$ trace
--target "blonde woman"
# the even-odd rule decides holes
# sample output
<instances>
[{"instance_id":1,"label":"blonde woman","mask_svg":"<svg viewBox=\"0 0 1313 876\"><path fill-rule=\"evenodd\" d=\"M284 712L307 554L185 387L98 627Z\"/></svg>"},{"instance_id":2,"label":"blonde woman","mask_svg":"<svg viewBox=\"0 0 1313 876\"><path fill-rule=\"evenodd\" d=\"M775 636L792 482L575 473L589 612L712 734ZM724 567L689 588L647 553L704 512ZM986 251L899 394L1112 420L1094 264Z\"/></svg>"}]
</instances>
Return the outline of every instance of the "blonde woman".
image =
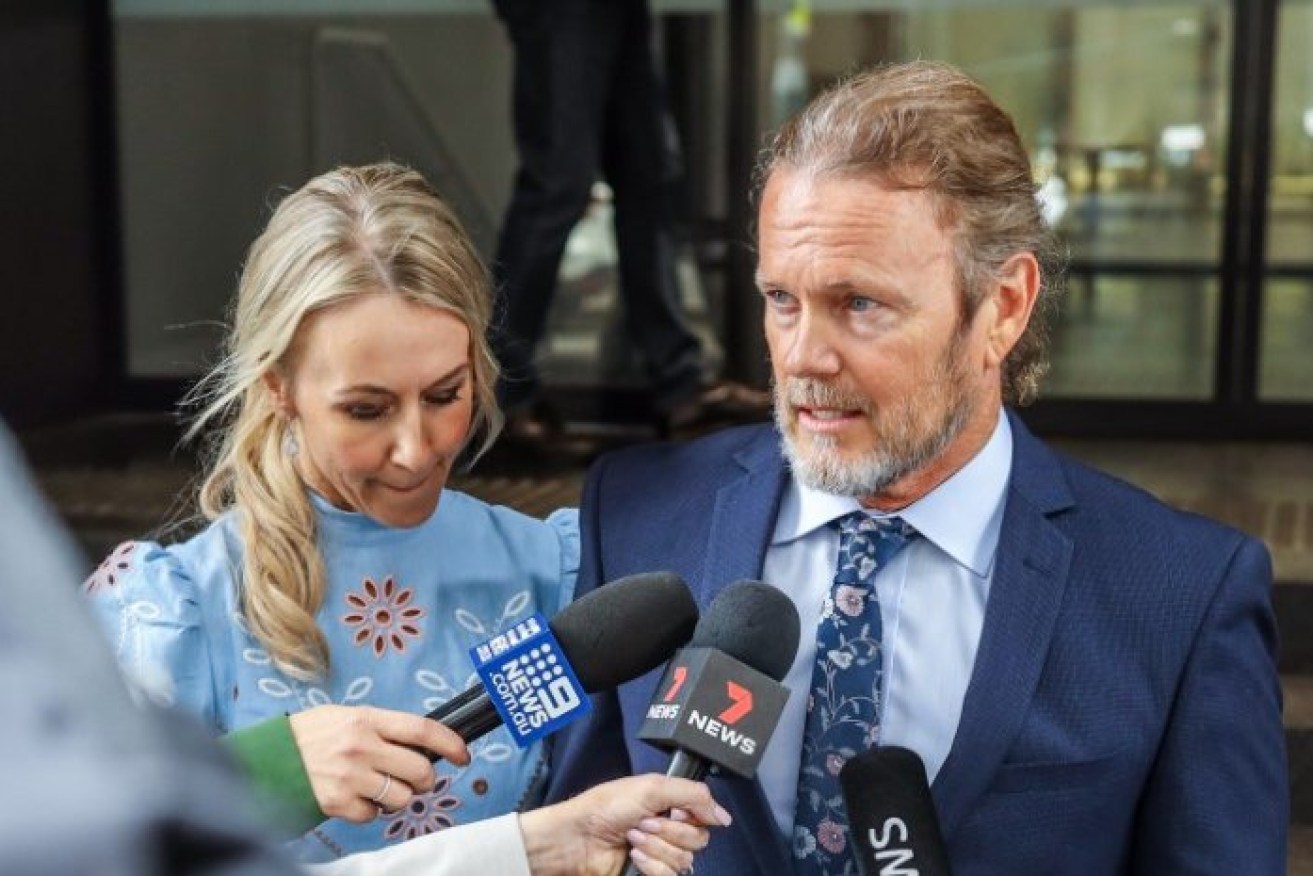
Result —
<instances>
[{"instance_id":1,"label":"blonde woman","mask_svg":"<svg viewBox=\"0 0 1313 876\"><path fill-rule=\"evenodd\" d=\"M537 746L520 752L499 731L466 748L451 731L417 717L470 684L469 647L534 611L553 614L573 596L579 553L576 513L556 512L544 522L444 489L453 466L466 449L487 447L501 426L493 392L497 368L485 341L491 298L485 271L455 217L417 174L393 164L324 173L284 199L253 246L241 277L225 359L199 390L206 405L194 429L215 428L219 439L198 499L209 528L179 545L132 541L118 548L85 585L125 668L147 689L201 718L216 735L253 726L274 734L254 772L268 783L308 783L319 810L332 817L297 841L294 851L304 861L326 860L511 811L531 798L544 763ZM411 746L425 747L445 757L436 772Z\"/></svg>"}]
</instances>

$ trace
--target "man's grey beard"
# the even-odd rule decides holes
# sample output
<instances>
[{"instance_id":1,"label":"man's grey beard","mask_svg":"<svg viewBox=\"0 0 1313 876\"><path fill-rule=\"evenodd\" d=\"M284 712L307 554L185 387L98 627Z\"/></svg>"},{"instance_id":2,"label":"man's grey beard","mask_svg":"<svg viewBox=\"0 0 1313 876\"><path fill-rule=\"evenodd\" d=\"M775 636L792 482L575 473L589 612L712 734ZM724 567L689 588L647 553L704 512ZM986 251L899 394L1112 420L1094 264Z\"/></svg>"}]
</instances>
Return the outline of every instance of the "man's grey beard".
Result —
<instances>
[{"instance_id":1,"label":"man's grey beard","mask_svg":"<svg viewBox=\"0 0 1313 876\"><path fill-rule=\"evenodd\" d=\"M860 498L874 495L926 466L942 454L966 425L974 406L953 363L939 363L923 394L884 411L876 419L874 406L864 398L847 396L829 383L810 378L795 378L774 386L774 415L782 440L782 451L793 473L803 485L829 494ZM809 452L803 452L786 427L789 405L859 411L876 427L877 445L846 459L839 453L837 438L809 435ZM936 404L940 409L939 421L928 432L919 427L914 406Z\"/></svg>"}]
</instances>

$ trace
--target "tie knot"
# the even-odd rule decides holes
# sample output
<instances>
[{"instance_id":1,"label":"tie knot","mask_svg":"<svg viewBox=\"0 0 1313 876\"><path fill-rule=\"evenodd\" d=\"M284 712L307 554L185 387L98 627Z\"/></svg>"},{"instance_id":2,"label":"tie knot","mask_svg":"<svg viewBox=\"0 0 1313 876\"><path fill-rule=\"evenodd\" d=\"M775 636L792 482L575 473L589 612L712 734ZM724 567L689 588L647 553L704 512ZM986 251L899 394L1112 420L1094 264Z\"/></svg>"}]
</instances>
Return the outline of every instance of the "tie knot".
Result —
<instances>
[{"instance_id":1,"label":"tie knot","mask_svg":"<svg viewBox=\"0 0 1313 876\"><path fill-rule=\"evenodd\" d=\"M875 518L861 511L842 516L834 523L840 534L838 572L836 583L850 584L868 581L875 572L887 564L918 532L900 517Z\"/></svg>"},{"instance_id":2,"label":"tie knot","mask_svg":"<svg viewBox=\"0 0 1313 876\"><path fill-rule=\"evenodd\" d=\"M860 536L872 537L882 540L887 539L905 541L917 534L916 529L898 516L878 518L861 511L855 511L836 519L833 524L841 534L841 538L845 540Z\"/></svg>"}]
</instances>

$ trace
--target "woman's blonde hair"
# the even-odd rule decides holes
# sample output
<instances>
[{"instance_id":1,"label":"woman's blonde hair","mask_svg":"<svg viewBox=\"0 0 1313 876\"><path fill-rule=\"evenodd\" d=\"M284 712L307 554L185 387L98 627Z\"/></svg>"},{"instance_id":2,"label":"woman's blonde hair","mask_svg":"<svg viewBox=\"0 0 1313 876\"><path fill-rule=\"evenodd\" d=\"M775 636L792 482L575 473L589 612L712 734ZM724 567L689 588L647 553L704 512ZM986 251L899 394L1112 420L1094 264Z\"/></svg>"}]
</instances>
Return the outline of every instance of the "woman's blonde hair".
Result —
<instances>
[{"instance_id":1,"label":"woman's blonde hair","mask_svg":"<svg viewBox=\"0 0 1313 876\"><path fill-rule=\"evenodd\" d=\"M370 294L393 294L455 314L469 328L474 412L466 446L479 439L476 457L494 440L502 422L493 391L498 368L486 339L492 304L488 274L457 218L418 173L393 163L360 167L342 167L315 178L280 202L263 233L253 242L241 276L222 362L199 383L184 403L201 407L187 437L217 426L199 499L201 511L209 520L235 509L243 550L239 597L248 626L282 671L304 680L324 675L330 665L327 643L314 618L324 599L326 575L307 491L286 448L290 425L263 379L273 369L287 370L299 328L310 314Z\"/></svg>"}]
</instances>

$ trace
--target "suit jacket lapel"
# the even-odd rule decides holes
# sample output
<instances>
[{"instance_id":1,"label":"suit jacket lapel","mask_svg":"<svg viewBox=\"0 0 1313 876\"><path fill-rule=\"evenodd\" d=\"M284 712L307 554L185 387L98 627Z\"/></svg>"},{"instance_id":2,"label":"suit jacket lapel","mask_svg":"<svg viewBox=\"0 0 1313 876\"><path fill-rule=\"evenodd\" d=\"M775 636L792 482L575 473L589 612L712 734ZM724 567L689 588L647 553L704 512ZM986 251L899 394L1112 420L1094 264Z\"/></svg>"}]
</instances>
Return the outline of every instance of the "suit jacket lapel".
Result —
<instances>
[{"instance_id":1,"label":"suit jacket lapel","mask_svg":"<svg viewBox=\"0 0 1313 876\"><path fill-rule=\"evenodd\" d=\"M948 756L932 787L946 840L986 790L1022 723L1042 670L1066 586L1072 550L1071 541L1050 521L1049 516L1074 504L1056 458L1012 416L1014 443L1013 469L980 645L964 702L959 728Z\"/></svg>"},{"instance_id":2,"label":"suit jacket lapel","mask_svg":"<svg viewBox=\"0 0 1313 876\"><path fill-rule=\"evenodd\" d=\"M778 437L773 429L762 428L754 437L753 441L733 457L742 470L741 476L732 479L717 492L709 529L703 570L694 588L702 610L726 584L742 579L760 579L787 477L787 471L778 449ZM774 874L790 872L788 852L778 840L779 830L759 782L730 778L719 784L736 821L734 829L751 838L749 844L760 874Z\"/></svg>"},{"instance_id":3,"label":"suit jacket lapel","mask_svg":"<svg viewBox=\"0 0 1313 876\"><path fill-rule=\"evenodd\" d=\"M763 570L766 550L773 531L787 476L786 468L780 455L774 430L763 428L755 434L753 440L733 457L743 474L730 480L717 492L711 518L701 577L695 585L702 608L727 584L739 579L759 579Z\"/></svg>"}]
</instances>

